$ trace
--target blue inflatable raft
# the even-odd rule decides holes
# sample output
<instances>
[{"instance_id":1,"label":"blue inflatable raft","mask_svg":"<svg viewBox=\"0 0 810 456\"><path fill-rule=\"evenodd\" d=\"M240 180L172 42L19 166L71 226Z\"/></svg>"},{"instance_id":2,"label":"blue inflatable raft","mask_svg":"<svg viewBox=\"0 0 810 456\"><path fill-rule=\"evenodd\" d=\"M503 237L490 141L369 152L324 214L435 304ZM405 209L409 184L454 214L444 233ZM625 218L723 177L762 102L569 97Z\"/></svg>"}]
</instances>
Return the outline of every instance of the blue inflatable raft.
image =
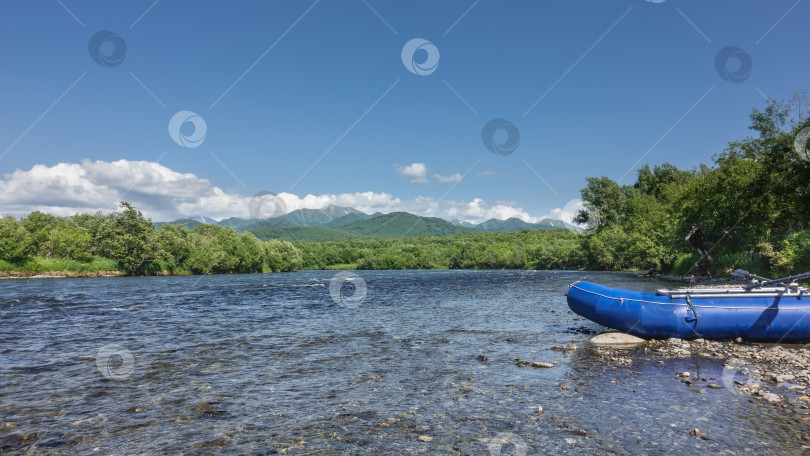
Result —
<instances>
[{"instance_id":1,"label":"blue inflatable raft","mask_svg":"<svg viewBox=\"0 0 810 456\"><path fill-rule=\"evenodd\" d=\"M810 341L810 291L792 281L810 276L809 273L777 280L754 281L751 286L663 289L654 292L641 292L612 288L589 282L582 281L571 284L567 294L568 307L577 314L607 327L644 337L657 338L691 338L728 339L740 337L750 340L780 342Z\"/></svg>"}]
</instances>

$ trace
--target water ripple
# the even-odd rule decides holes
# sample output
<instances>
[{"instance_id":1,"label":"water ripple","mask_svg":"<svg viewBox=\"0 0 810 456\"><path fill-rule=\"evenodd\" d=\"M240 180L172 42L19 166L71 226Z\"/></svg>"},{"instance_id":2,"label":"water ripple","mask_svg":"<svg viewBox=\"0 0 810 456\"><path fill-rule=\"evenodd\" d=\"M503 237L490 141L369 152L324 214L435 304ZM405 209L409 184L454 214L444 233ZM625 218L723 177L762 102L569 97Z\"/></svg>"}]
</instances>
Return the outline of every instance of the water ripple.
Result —
<instances>
[{"instance_id":1,"label":"water ripple","mask_svg":"<svg viewBox=\"0 0 810 456\"><path fill-rule=\"evenodd\" d=\"M601 328L568 312L564 295L568 282L587 279L649 291L660 285L621 274L530 271L357 271L369 287L365 301L355 309L332 302L328 287L334 272L312 271L287 274L51 280L3 280L0 290L0 452L11 454L139 453L276 454L486 454L498 435L522 440L530 454L622 454L708 451L755 452L767 447L787 454L802 453L799 436L806 431L795 419L722 390L703 395L690 392L671 377L675 369L720 373L723 365L706 360L673 360L663 365L635 353L631 367L602 364L582 342ZM519 368L514 359L556 363L553 369ZM705 429L713 440L703 441L687 434L694 427ZM513 441L503 447L503 454L516 448Z\"/></svg>"}]
</instances>

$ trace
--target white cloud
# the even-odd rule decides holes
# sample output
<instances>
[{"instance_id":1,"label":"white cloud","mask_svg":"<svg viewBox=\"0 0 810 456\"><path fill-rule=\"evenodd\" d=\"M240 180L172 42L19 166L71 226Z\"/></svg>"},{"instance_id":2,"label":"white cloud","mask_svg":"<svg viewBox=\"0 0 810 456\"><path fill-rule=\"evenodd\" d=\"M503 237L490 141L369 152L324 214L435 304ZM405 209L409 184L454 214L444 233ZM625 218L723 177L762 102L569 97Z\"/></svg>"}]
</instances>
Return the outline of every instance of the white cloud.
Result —
<instances>
[{"instance_id":1,"label":"white cloud","mask_svg":"<svg viewBox=\"0 0 810 456\"><path fill-rule=\"evenodd\" d=\"M485 201L479 198L475 198L472 202L464 202L448 201L447 204L446 212L450 218L455 218L466 221L479 222L493 218L499 219L518 218L531 223L540 220L532 217L521 208L505 204L488 205Z\"/></svg>"},{"instance_id":2,"label":"white cloud","mask_svg":"<svg viewBox=\"0 0 810 456\"><path fill-rule=\"evenodd\" d=\"M81 163L60 163L54 166L36 165L28 171L18 170L4 175L0 182L0 214L24 215L37 210L61 216L97 211L108 212L116 210L119 201L127 201L155 221L169 221L184 217L203 215L218 219L233 217L249 218L250 196L225 191L213 185L207 180L190 173L180 173L154 162L121 160L110 162L85 160ZM497 201L491 206L479 197L469 201L438 200L431 197L418 196L409 200L402 200L389 193L363 192L298 196L291 193L278 194L284 201L289 212L303 208L318 209L332 204L345 207L352 207L367 213L404 211L420 215L479 222L492 218L502 219L516 217L528 222L537 222L547 217L570 222L582 206L581 200L572 200L562 208L553 209L547 216L534 218L512 201Z\"/></svg>"},{"instance_id":3,"label":"white cloud","mask_svg":"<svg viewBox=\"0 0 810 456\"><path fill-rule=\"evenodd\" d=\"M51 167L36 165L28 171L17 170L4 176L0 183L0 212L20 215L37 210L61 216L71 215L80 212L111 211L116 210L119 202L123 200L131 202L141 211L157 220L172 220L179 215L209 215L213 217L229 216L240 212L240 208L247 208L244 197L237 194L228 194L206 180L189 173L181 174L154 162L121 160L110 162L85 160L81 164L71 163L60 163Z\"/></svg>"},{"instance_id":4,"label":"white cloud","mask_svg":"<svg viewBox=\"0 0 810 456\"><path fill-rule=\"evenodd\" d=\"M516 202L496 201L494 205L490 205L480 198L476 198L470 202L458 202L454 201L442 202L445 206L443 218L458 219L476 223L493 218L502 220L510 218L517 218L529 223L536 223L546 219L561 220L568 223L573 223L573 219L583 206L581 200L577 199L569 201L563 208L554 208L545 216L534 217L520 207L518 207Z\"/></svg>"},{"instance_id":5,"label":"white cloud","mask_svg":"<svg viewBox=\"0 0 810 456\"><path fill-rule=\"evenodd\" d=\"M496 172L492 170L485 170L475 175L477 178L488 176L493 176L498 175L497 172Z\"/></svg>"},{"instance_id":6,"label":"white cloud","mask_svg":"<svg viewBox=\"0 0 810 456\"><path fill-rule=\"evenodd\" d=\"M427 183L428 181L426 177L427 169L424 163L412 163L411 165L405 166L395 165L395 170L400 174L410 179L410 183Z\"/></svg>"},{"instance_id":7,"label":"white cloud","mask_svg":"<svg viewBox=\"0 0 810 456\"><path fill-rule=\"evenodd\" d=\"M444 183L448 183L459 182L462 180L463 176L460 173L456 173L449 176L445 176L438 174L434 174L433 177L440 182Z\"/></svg>"},{"instance_id":8,"label":"white cloud","mask_svg":"<svg viewBox=\"0 0 810 456\"><path fill-rule=\"evenodd\" d=\"M585 207L580 199L573 199L566 203L566 205L562 208L558 208L552 209L548 215L541 218L547 218L565 221L568 223L573 223L573 218Z\"/></svg>"}]
</instances>

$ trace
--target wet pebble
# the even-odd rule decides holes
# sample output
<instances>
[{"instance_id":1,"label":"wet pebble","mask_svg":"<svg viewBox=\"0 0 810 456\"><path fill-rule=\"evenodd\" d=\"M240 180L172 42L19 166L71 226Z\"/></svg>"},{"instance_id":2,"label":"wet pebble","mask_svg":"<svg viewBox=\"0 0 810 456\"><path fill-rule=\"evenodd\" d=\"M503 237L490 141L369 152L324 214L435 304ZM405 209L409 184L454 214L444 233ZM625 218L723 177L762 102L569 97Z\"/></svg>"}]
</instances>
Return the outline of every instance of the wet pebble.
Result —
<instances>
[{"instance_id":1,"label":"wet pebble","mask_svg":"<svg viewBox=\"0 0 810 456\"><path fill-rule=\"evenodd\" d=\"M665 358L687 358L695 356L725 360L727 372L722 376L734 379L732 388L744 395L755 396L763 401L775 404L781 404L798 409L807 406L807 400L803 400L810 385L810 351L803 345L770 345L750 343L739 338L734 341L717 341L701 339L689 340L670 338L663 340L649 340L644 345L644 353ZM622 355L627 351L610 346L601 346L595 349L600 360L618 365L622 365ZM677 372L676 377L685 385L694 385L700 381L708 382L706 387L712 389L724 389L715 379L705 379L693 378L690 372ZM763 390L762 382L777 386L770 391ZM659 360L658 364L664 364L664 360Z\"/></svg>"}]
</instances>

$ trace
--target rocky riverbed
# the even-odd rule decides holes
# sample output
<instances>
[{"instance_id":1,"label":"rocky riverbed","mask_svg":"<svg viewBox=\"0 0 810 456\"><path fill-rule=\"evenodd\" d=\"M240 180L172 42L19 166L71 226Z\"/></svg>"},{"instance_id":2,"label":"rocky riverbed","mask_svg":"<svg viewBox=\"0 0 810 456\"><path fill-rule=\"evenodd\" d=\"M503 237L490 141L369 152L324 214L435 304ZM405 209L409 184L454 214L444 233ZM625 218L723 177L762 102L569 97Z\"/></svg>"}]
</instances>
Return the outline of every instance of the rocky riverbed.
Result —
<instances>
[{"instance_id":1,"label":"rocky riverbed","mask_svg":"<svg viewBox=\"0 0 810 456\"><path fill-rule=\"evenodd\" d=\"M687 386L700 392L706 389L728 389L757 401L767 402L776 406L810 410L810 351L807 345L785 345L750 343L740 339L733 341L710 341L702 339L688 340L673 338L662 340L648 340L639 342L630 335L626 345L599 345L594 348L601 360L618 365L631 365L638 356L650 357L663 364L665 359L699 357L723 360L725 366L721 376L705 377L685 371L675 373L675 377ZM607 333L618 339L620 333Z\"/></svg>"}]
</instances>

